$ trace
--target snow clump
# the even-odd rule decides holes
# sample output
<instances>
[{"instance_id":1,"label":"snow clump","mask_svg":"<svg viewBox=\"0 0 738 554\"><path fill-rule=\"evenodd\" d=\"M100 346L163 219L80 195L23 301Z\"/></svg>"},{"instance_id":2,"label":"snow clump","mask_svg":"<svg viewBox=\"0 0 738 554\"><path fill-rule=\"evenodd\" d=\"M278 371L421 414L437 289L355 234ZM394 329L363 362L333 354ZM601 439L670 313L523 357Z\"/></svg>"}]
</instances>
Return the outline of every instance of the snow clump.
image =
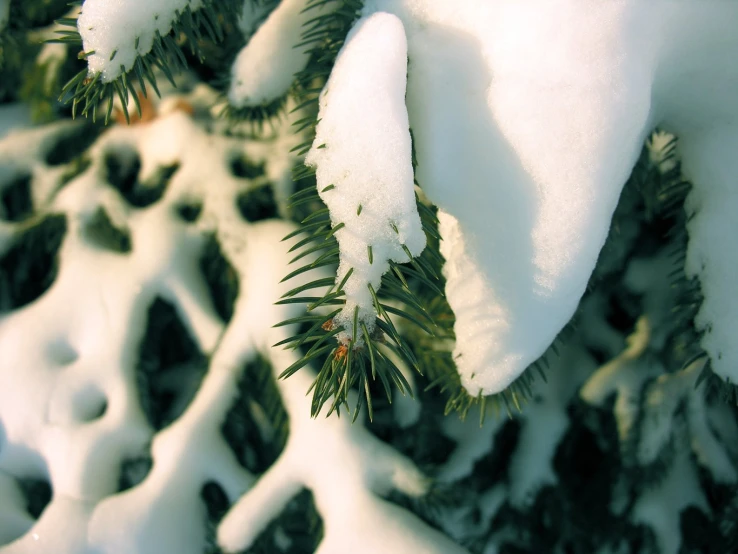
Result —
<instances>
[{"instance_id":1,"label":"snow clump","mask_svg":"<svg viewBox=\"0 0 738 554\"><path fill-rule=\"evenodd\" d=\"M306 159L306 165L315 166L319 195L329 209L340 252L340 262L336 279L338 285L349 275L343 287L346 303L334 322L346 329L352 329L355 310L358 309L358 319L372 332L376 316L371 289L380 289L382 275L389 270L390 262L406 262L423 252L426 240L416 206L409 123L404 101L407 67L407 48L402 22L396 17L386 13L378 13L357 22L338 57L330 78L321 96L319 119L314 143ZM354 339L352 332L337 337L343 341Z\"/></svg>"},{"instance_id":2,"label":"snow clump","mask_svg":"<svg viewBox=\"0 0 738 554\"><path fill-rule=\"evenodd\" d=\"M241 50L231 68L231 85L228 92L228 100L234 107L260 106L278 99L288 91L296 74L306 66L309 56L305 47L295 47L300 39L303 26L308 19L319 15L320 10L304 11L306 0L283 0L271 13ZM246 2L240 25L245 25L247 18L259 17L259 13L253 13L255 9L245 7L253 4Z\"/></svg>"}]
</instances>

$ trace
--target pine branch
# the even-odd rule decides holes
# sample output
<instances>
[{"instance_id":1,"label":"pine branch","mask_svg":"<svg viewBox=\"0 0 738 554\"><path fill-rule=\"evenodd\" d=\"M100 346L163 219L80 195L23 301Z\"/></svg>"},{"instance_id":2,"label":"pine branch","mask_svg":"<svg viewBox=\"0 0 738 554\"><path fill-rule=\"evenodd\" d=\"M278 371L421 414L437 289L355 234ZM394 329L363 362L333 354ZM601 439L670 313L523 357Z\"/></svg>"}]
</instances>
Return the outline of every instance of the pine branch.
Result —
<instances>
[{"instance_id":1,"label":"pine branch","mask_svg":"<svg viewBox=\"0 0 738 554\"><path fill-rule=\"evenodd\" d=\"M62 89L59 101L72 104L72 117L76 116L79 108L81 115L96 119L98 106L105 106L105 124L109 122L116 96L120 101L121 109L129 122L129 97L133 102L140 117L141 111L136 87L144 97L148 97L147 83L160 97L155 70L161 71L172 85L176 86L174 75L187 69L187 62L182 48L185 43L193 56L203 59L204 55L201 45L204 36L214 42L221 42L224 37L224 22L235 17L238 3L234 0L205 0L200 8L193 12L188 5L182 12L177 12L170 33L162 35L157 31L150 51L136 57L132 67L128 68L121 65L121 75L107 82L100 73L84 69L71 78ZM48 42L68 44L73 47L82 47L82 38L77 28L77 18L64 18L57 21L64 29L57 31L58 37ZM95 53L80 51L78 55L79 59L86 59ZM134 47L138 48L138 37L131 37ZM113 51L109 61L114 61L117 51ZM184 39L181 46L179 39Z\"/></svg>"}]
</instances>

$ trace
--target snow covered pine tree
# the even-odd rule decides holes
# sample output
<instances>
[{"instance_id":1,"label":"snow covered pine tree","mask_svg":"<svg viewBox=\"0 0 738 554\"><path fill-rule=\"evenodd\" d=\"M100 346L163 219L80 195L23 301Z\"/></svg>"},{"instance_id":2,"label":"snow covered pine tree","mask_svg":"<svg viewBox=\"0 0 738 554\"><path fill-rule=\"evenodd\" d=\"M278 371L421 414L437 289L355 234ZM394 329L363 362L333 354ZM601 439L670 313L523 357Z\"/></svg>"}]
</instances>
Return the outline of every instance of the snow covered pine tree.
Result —
<instances>
[{"instance_id":1,"label":"snow covered pine tree","mask_svg":"<svg viewBox=\"0 0 738 554\"><path fill-rule=\"evenodd\" d=\"M738 551L737 266L731 239L738 231L738 0L626 0L594 3L583 0L147 0L0 0L0 554L429 553L723 554Z\"/></svg>"}]
</instances>

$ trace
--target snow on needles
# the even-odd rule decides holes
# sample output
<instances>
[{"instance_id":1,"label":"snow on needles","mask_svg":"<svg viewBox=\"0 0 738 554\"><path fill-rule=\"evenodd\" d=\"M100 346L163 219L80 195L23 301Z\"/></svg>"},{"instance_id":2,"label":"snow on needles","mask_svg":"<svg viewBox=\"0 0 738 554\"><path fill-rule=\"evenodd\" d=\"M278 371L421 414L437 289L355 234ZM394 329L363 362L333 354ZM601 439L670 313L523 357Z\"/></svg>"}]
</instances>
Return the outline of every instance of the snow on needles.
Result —
<instances>
[{"instance_id":1,"label":"snow on needles","mask_svg":"<svg viewBox=\"0 0 738 554\"><path fill-rule=\"evenodd\" d=\"M163 36L168 34L177 15L187 8L194 11L203 6L202 0L85 0L78 21L78 29L83 41L83 51L95 53L87 57L89 73L101 73L102 82L111 82L125 72L131 69L137 57L146 54L152 49L157 33Z\"/></svg>"},{"instance_id":2,"label":"snow on needles","mask_svg":"<svg viewBox=\"0 0 738 554\"><path fill-rule=\"evenodd\" d=\"M334 228L341 227L335 234L340 248L340 263L336 282L340 284L352 269L351 274L344 285L346 304L334 322L346 329L351 329L355 311L358 307L358 318L372 331L376 315L369 287L379 290L382 275L389 270L389 261L408 262L408 253L418 256L425 247L425 237L416 206L408 116L404 103L407 66L407 47L402 23L396 16L378 13L357 22L338 57L330 78L321 96L316 138L305 162L315 167L319 194L329 209ZM339 339L352 339L350 332Z\"/></svg>"}]
</instances>

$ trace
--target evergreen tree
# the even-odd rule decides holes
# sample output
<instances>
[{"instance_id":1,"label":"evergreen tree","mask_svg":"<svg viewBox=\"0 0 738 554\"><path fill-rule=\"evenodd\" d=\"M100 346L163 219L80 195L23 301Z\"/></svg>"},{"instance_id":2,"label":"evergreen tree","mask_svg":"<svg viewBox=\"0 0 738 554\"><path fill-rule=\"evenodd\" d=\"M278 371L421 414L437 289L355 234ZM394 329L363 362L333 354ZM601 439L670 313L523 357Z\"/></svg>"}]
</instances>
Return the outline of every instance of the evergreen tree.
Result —
<instances>
[{"instance_id":1,"label":"evergreen tree","mask_svg":"<svg viewBox=\"0 0 738 554\"><path fill-rule=\"evenodd\" d=\"M410 2L343 0L189 0L0 1L0 352L0 552L273 552L726 553L738 548L738 415L731 375L732 298L721 301L732 256L704 249L704 225L713 208L693 187L726 187L689 181L676 135L657 128L648 132L610 221L597 223L609 231L591 272L586 262L568 261L575 315L556 284L543 311L528 298L524 274L497 304L481 296L468 308L480 272L464 257L483 240L457 230L487 223L465 221L431 181L436 140L449 150L499 148L493 136L449 123L446 142L422 116L474 86L474 77L453 69L483 55L441 25L435 47L423 41L443 3L429 0L426 13ZM709 33L731 57L738 43L719 33L738 17L738 4L701 6L717 16L689 29L701 40ZM452 91L432 97L421 86L436 73L418 47L467 53L472 60L437 60L441 74L460 77ZM728 130L707 160L734 146L736 103L719 106ZM518 362L471 371L480 352L496 363L519 356ZM708 68L738 86L738 75L716 61ZM509 310L501 330L490 326L492 310ZM449 26L470 29L474 24L448 15ZM510 340L491 355L496 331ZM663 21L684 15L664 7ZM682 102L653 95L664 106ZM517 177L508 167L499 179ZM600 211L599 196L587 208Z\"/></svg>"}]
</instances>

